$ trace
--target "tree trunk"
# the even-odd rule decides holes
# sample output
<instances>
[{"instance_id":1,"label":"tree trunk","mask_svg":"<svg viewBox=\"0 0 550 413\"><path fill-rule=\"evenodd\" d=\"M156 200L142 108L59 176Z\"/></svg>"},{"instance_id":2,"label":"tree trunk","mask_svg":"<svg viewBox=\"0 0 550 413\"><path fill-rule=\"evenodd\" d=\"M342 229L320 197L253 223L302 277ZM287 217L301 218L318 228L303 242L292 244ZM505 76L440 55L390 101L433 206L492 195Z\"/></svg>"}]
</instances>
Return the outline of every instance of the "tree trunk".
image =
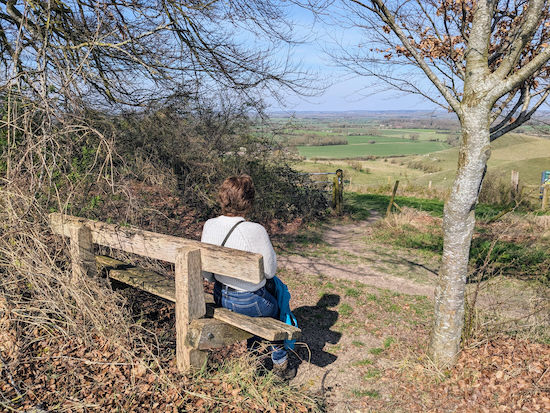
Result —
<instances>
[{"instance_id":1,"label":"tree trunk","mask_svg":"<svg viewBox=\"0 0 550 413\"><path fill-rule=\"evenodd\" d=\"M461 336L464 320L464 295L468 271L469 253L475 222L475 207L483 179L487 161L490 155L490 105L486 102L480 102L472 106L463 106L460 118L462 129L462 141L459 154L457 173L450 196L445 205L443 225L444 235L444 243L441 269L435 292L435 304L434 325L430 344L429 353L436 365L441 367L455 364L459 356Z\"/></svg>"}]
</instances>

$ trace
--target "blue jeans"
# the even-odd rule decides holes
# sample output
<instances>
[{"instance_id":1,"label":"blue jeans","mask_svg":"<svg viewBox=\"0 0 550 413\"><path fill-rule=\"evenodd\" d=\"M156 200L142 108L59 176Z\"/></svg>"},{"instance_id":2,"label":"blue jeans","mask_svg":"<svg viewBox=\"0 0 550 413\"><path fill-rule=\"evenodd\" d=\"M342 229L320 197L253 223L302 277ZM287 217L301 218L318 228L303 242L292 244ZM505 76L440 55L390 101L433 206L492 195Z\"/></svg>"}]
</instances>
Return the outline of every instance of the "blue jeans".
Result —
<instances>
[{"instance_id":1,"label":"blue jeans","mask_svg":"<svg viewBox=\"0 0 550 413\"><path fill-rule=\"evenodd\" d=\"M263 287L256 291L252 292L241 292L231 290L216 280L213 292L215 303L231 311L253 317L268 317L277 318L279 312L277 300ZM280 364L287 360L287 352L284 348L283 341L272 342L271 348L272 350L271 357L274 364ZM253 348L254 343L258 341L258 337L253 337L247 341L248 348Z\"/></svg>"}]
</instances>

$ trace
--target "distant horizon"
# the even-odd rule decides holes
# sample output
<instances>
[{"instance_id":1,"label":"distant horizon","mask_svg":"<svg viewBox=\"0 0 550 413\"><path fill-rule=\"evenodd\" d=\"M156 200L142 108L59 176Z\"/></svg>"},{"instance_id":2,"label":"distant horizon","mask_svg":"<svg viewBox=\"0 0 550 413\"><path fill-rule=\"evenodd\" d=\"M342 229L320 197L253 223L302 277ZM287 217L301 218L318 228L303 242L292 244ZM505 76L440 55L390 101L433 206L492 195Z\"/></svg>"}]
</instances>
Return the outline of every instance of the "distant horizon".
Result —
<instances>
[{"instance_id":1,"label":"distant horizon","mask_svg":"<svg viewBox=\"0 0 550 413\"><path fill-rule=\"evenodd\" d=\"M315 110L311 109L305 110L284 110L280 109L274 110L267 110L266 113L270 114L291 116L293 114L358 114L362 113L377 114L400 114L398 113L407 114L414 113L437 114L438 116L445 115L454 117L456 116L455 112L450 112L440 108L435 109L358 109L351 109L335 110L323 109ZM550 113L550 109L544 110L539 109L534 113L533 118L544 113L547 117Z\"/></svg>"},{"instance_id":2,"label":"distant horizon","mask_svg":"<svg viewBox=\"0 0 550 413\"><path fill-rule=\"evenodd\" d=\"M336 113L363 112L376 113L399 112L439 112L447 114L448 113L454 113L441 109L379 109L378 110L372 109L354 109L332 110L323 109L315 110L310 109L308 110L269 110L266 112L270 113L286 113L290 112L295 113Z\"/></svg>"}]
</instances>

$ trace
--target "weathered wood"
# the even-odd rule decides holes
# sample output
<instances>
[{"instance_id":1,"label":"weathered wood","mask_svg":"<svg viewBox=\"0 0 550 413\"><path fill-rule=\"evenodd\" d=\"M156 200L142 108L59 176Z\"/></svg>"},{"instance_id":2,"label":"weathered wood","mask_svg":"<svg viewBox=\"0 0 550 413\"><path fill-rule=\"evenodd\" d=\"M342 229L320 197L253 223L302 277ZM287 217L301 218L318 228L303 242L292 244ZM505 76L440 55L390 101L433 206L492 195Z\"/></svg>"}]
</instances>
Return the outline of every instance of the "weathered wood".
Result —
<instances>
[{"instance_id":1,"label":"weathered wood","mask_svg":"<svg viewBox=\"0 0 550 413\"><path fill-rule=\"evenodd\" d=\"M175 310L176 316L176 357L178 370L182 372L186 372L191 368L200 368L205 357L196 350L185 344L190 322L204 316L206 311L202 281L201 264L201 253L200 249L189 250L182 248L177 250L175 262L175 286L176 306Z\"/></svg>"},{"instance_id":2,"label":"weathered wood","mask_svg":"<svg viewBox=\"0 0 550 413\"><path fill-rule=\"evenodd\" d=\"M71 228L84 224L90 229L93 243L125 251L139 255L174 263L176 259L176 252L178 248L195 249L201 249L202 270L224 275L255 283L259 283L265 278L263 260L262 255L224 247L217 246L196 241L135 229L127 228L116 225L54 213L50 217L50 224L55 233L66 236L71 237Z\"/></svg>"},{"instance_id":3,"label":"weathered wood","mask_svg":"<svg viewBox=\"0 0 550 413\"><path fill-rule=\"evenodd\" d=\"M270 341L274 341L288 339L298 339L301 335L301 331L300 329L269 317L251 317L230 311L224 308L215 308L213 316L214 318L234 326Z\"/></svg>"},{"instance_id":4,"label":"weathered wood","mask_svg":"<svg viewBox=\"0 0 550 413\"><path fill-rule=\"evenodd\" d=\"M394 204L394 198L395 198L399 182L398 180L397 180L394 185L393 191L391 196L390 200L386 213L385 217L387 218L390 215L392 207Z\"/></svg>"},{"instance_id":5,"label":"weathered wood","mask_svg":"<svg viewBox=\"0 0 550 413\"><path fill-rule=\"evenodd\" d=\"M108 277L123 283L143 290L172 302L176 302L175 291L175 279L164 276L160 274L127 264L109 257L103 256L96 256L96 262L108 271Z\"/></svg>"},{"instance_id":6,"label":"weathered wood","mask_svg":"<svg viewBox=\"0 0 550 413\"><path fill-rule=\"evenodd\" d=\"M343 172L340 168L336 171L336 175L333 180L333 208L335 212L339 215L343 215Z\"/></svg>"},{"instance_id":7,"label":"weathered wood","mask_svg":"<svg viewBox=\"0 0 550 413\"><path fill-rule=\"evenodd\" d=\"M175 267L175 287L176 305L184 305L180 309L184 311L183 316L188 320L187 324L193 320L205 316L205 304L203 284L201 270L201 250L190 250L180 249L178 252Z\"/></svg>"},{"instance_id":8,"label":"weathered wood","mask_svg":"<svg viewBox=\"0 0 550 413\"><path fill-rule=\"evenodd\" d=\"M515 200L518 198L519 190L519 171L512 170L511 173L511 191L512 199Z\"/></svg>"},{"instance_id":9,"label":"weathered wood","mask_svg":"<svg viewBox=\"0 0 550 413\"><path fill-rule=\"evenodd\" d=\"M137 288L144 290L173 302L176 302L175 293L175 285L174 280L153 272L129 265L117 260L104 256L97 256L96 259L101 266L108 270L108 276L116 280ZM206 305L206 317L213 317L217 310L218 314L216 318L227 324L239 329L245 330L248 334L252 334L270 340L270 337L282 337L276 339L295 339L300 337L300 330L274 319L261 317L259 318L253 318L232 313L228 317L222 314L226 310L216 306L212 294L204 293L204 301ZM266 328L274 329L277 331L271 334L265 334L266 322L263 320L269 320L270 326ZM243 317L247 322L244 329L241 327Z\"/></svg>"},{"instance_id":10,"label":"weathered wood","mask_svg":"<svg viewBox=\"0 0 550 413\"><path fill-rule=\"evenodd\" d=\"M97 271L95 261L95 256L93 250L92 234L91 233L90 228L83 224L71 226L69 231L70 241L70 252L72 263L72 280L73 282L85 276L97 276Z\"/></svg>"},{"instance_id":11,"label":"weathered wood","mask_svg":"<svg viewBox=\"0 0 550 413\"><path fill-rule=\"evenodd\" d=\"M203 318L203 319L194 320L190 323L185 344L194 349L203 350L224 347L245 340L253 336L253 334L232 326L220 320Z\"/></svg>"}]
</instances>

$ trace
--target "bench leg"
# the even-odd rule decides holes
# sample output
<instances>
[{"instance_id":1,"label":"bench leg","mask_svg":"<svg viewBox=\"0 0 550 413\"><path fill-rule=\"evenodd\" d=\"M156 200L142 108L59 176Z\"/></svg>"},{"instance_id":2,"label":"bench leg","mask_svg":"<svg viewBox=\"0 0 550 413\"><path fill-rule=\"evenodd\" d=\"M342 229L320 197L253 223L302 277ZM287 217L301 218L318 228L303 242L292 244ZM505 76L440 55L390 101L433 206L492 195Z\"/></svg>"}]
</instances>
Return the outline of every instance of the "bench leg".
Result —
<instances>
[{"instance_id":1,"label":"bench leg","mask_svg":"<svg viewBox=\"0 0 550 413\"><path fill-rule=\"evenodd\" d=\"M200 370L204 365L207 360L208 356L208 352L191 348L187 346L183 346L183 347L178 355L177 362L178 371L182 373L186 373L193 370Z\"/></svg>"},{"instance_id":2,"label":"bench leg","mask_svg":"<svg viewBox=\"0 0 550 413\"><path fill-rule=\"evenodd\" d=\"M180 372L185 373L192 369L200 368L206 360L207 353L190 347L185 342L191 321L198 319L204 316L206 311L203 288L201 258L200 249L192 250L181 248L177 250L175 264L175 282L176 304L175 308L176 318L176 351L177 367Z\"/></svg>"},{"instance_id":3,"label":"bench leg","mask_svg":"<svg viewBox=\"0 0 550 413\"><path fill-rule=\"evenodd\" d=\"M94 277L97 276L97 270L93 248L92 236L90 228L83 224L78 225L74 225L70 227L70 252L72 263L72 275L71 282L75 282L88 276Z\"/></svg>"}]
</instances>

